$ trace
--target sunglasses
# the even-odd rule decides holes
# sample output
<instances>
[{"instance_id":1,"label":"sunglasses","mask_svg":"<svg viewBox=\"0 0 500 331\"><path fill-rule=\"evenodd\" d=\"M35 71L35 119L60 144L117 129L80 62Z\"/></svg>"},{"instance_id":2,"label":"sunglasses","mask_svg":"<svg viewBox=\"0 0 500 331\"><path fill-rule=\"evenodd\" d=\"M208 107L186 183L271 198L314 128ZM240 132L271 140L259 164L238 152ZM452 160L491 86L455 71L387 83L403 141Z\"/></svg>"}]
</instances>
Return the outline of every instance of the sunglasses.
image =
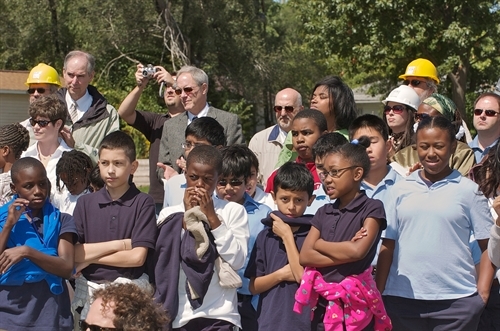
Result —
<instances>
[{"instance_id":1,"label":"sunglasses","mask_svg":"<svg viewBox=\"0 0 500 331\"><path fill-rule=\"evenodd\" d=\"M425 118L430 117L430 115L426 113L417 113L414 115L415 121L420 121L424 119Z\"/></svg>"},{"instance_id":2,"label":"sunglasses","mask_svg":"<svg viewBox=\"0 0 500 331\"><path fill-rule=\"evenodd\" d=\"M95 331L100 331L117 330L121 330L116 328L103 327L95 325L88 324L86 321L81 321L80 324L80 330L83 331L88 331L86 330Z\"/></svg>"},{"instance_id":3,"label":"sunglasses","mask_svg":"<svg viewBox=\"0 0 500 331\"><path fill-rule=\"evenodd\" d=\"M182 88L176 88L175 90L175 94L179 95L183 94L182 93L183 90L185 94L188 94L192 92L193 90L193 88L191 87L183 87L185 88L180 89Z\"/></svg>"},{"instance_id":4,"label":"sunglasses","mask_svg":"<svg viewBox=\"0 0 500 331\"><path fill-rule=\"evenodd\" d=\"M225 180L227 179L223 179L218 181L218 186L222 186L223 187L227 186L228 182L231 186L235 187L240 186L245 182L243 180L237 179L233 179L229 181Z\"/></svg>"},{"instance_id":5,"label":"sunglasses","mask_svg":"<svg viewBox=\"0 0 500 331\"><path fill-rule=\"evenodd\" d=\"M27 91L28 95L29 93L30 95L35 93L35 91L39 93L39 94L43 94L47 91L46 90L45 88L29 88Z\"/></svg>"},{"instance_id":6,"label":"sunglasses","mask_svg":"<svg viewBox=\"0 0 500 331\"><path fill-rule=\"evenodd\" d=\"M353 169L359 167L357 166L351 166L349 167L341 168L328 171L323 171L319 172L319 175L322 180L326 179L327 176L329 176L333 178L340 178L346 171L347 170Z\"/></svg>"},{"instance_id":7,"label":"sunglasses","mask_svg":"<svg viewBox=\"0 0 500 331\"><path fill-rule=\"evenodd\" d=\"M292 106L274 106L274 111L278 113L279 113L284 109L286 113L290 113L294 111L294 107Z\"/></svg>"},{"instance_id":8,"label":"sunglasses","mask_svg":"<svg viewBox=\"0 0 500 331\"><path fill-rule=\"evenodd\" d=\"M389 114L391 111L392 110L394 114L402 114L405 109L406 111L406 107L402 105L395 105L391 107L391 106L386 105L385 107L384 105L384 112L385 114Z\"/></svg>"},{"instance_id":9,"label":"sunglasses","mask_svg":"<svg viewBox=\"0 0 500 331\"><path fill-rule=\"evenodd\" d=\"M479 116L483 114L483 111L487 117L494 117L498 115L500 113L494 110L488 110L478 109L474 109L474 115Z\"/></svg>"},{"instance_id":10,"label":"sunglasses","mask_svg":"<svg viewBox=\"0 0 500 331\"><path fill-rule=\"evenodd\" d=\"M33 127L37 124L40 126L38 127L43 127L41 128L48 126L49 123L54 123L58 120L50 121L52 120L35 120L31 118L30 117L29 121L32 127Z\"/></svg>"},{"instance_id":11,"label":"sunglasses","mask_svg":"<svg viewBox=\"0 0 500 331\"><path fill-rule=\"evenodd\" d=\"M415 79L411 80L404 80L404 85L410 85L416 87L420 85L421 83L425 83L425 82L418 80Z\"/></svg>"}]
</instances>

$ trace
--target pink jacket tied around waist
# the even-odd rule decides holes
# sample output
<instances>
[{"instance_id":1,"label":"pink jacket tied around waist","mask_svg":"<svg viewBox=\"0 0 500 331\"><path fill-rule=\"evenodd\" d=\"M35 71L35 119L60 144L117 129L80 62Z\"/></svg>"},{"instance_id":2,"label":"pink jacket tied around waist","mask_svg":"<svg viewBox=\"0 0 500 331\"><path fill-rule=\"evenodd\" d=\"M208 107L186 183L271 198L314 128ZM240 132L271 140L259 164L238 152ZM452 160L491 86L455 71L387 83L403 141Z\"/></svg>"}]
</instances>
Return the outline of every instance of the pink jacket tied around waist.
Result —
<instances>
[{"instance_id":1,"label":"pink jacket tied around waist","mask_svg":"<svg viewBox=\"0 0 500 331\"><path fill-rule=\"evenodd\" d=\"M374 327L375 331L387 331L392 330L392 325L390 319L385 310L381 296L372 277L371 267L359 275L353 275L347 277L339 283L329 283L324 280L320 272L313 268L306 267L303 274L300 286L295 295L295 300L294 311L301 314L303 306L312 306L311 321L320 295L325 298L328 302L323 322L326 331L342 331L344 322L347 331L352 331L363 330L371 321L374 315L376 319Z\"/></svg>"}]
</instances>

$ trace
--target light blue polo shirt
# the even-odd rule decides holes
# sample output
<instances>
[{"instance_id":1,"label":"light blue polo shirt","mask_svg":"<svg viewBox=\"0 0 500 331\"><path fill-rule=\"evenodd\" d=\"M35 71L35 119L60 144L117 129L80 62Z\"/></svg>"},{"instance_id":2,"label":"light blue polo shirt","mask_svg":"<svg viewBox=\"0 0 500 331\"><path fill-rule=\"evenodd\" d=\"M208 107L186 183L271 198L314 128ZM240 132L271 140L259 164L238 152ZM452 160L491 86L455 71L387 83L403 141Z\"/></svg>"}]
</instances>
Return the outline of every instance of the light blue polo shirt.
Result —
<instances>
[{"instance_id":1,"label":"light blue polo shirt","mask_svg":"<svg viewBox=\"0 0 500 331\"><path fill-rule=\"evenodd\" d=\"M311 204L311 205L307 207L304 213L306 215L315 215L317 210L326 204L332 202L329 197L330 196L327 196L323 188L323 184L318 187L318 188L314 190L313 195L315 195L315 198Z\"/></svg>"},{"instance_id":2,"label":"light blue polo shirt","mask_svg":"<svg viewBox=\"0 0 500 331\"><path fill-rule=\"evenodd\" d=\"M387 167L388 171L385 177L374 187L368 185L364 180L361 184L361 190L364 190L366 194L369 198L381 200L384 205L385 210L388 190L394 186L396 182L397 182L403 178L400 174L395 171L392 167L388 165ZM378 259L378 254L380 250L381 242L380 239L377 249L376 254L372 262L372 266L376 267ZM383 236L384 231L381 235Z\"/></svg>"},{"instance_id":3,"label":"light blue polo shirt","mask_svg":"<svg viewBox=\"0 0 500 331\"><path fill-rule=\"evenodd\" d=\"M498 139L496 140L490 145L483 150L481 148L478 143L478 137L476 134L476 137L469 143L469 147L473 150L476 162L476 163L480 163L483 158L487 155L491 147L493 147L498 141Z\"/></svg>"},{"instance_id":4,"label":"light blue polo shirt","mask_svg":"<svg viewBox=\"0 0 500 331\"><path fill-rule=\"evenodd\" d=\"M248 219L249 236L248 245L248 253L243 267L237 271L242 280L242 286L236 290L237 292L244 295L251 295L249 288L250 279L244 277L244 273L248 264L257 236L265 227L261 220L268 217L269 214L272 210L267 206L257 202L245 192L243 205L247 213ZM252 299L252 304L256 310L257 308L259 295L255 295Z\"/></svg>"},{"instance_id":5,"label":"light blue polo shirt","mask_svg":"<svg viewBox=\"0 0 500 331\"><path fill-rule=\"evenodd\" d=\"M471 231L478 240L489 238L489 230L493 223L486 198L482 194L478 194L478 186L455 169L448 177L429 186L420 176L421 170L413 173L404 180L400 180L389 192L386 205L387 227L383 238L395 240L395 250L384 294L408 298L426 300L444 300L461 298L474 294L476 290L475 270L469 240Z\"/></svg>"}]
</instances>

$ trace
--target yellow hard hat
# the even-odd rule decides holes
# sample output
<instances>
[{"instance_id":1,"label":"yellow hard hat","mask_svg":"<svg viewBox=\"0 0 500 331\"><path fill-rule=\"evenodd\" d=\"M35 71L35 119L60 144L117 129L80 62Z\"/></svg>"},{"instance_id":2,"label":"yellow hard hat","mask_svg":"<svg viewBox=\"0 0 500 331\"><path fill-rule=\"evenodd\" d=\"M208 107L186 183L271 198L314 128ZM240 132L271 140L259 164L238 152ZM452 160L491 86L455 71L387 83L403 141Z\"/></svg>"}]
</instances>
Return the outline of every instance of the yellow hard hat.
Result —
<instances>
[{"instance_id":1,"label":"yellow hard hat","mask_svg":"<svg viewBox=\"0 0 500 331\"><path fill-rule=\"evenodd\" d=\"M409 63L406 69L405 73L399 76L400 79L405 79L410 76L419 77L427 77L433 79L437 84L441 83L438 77L437 69L431 61L421 58L419 58Z\"/></svg>"},{"instance_id":2,"label":"yellow hard hat","mask_svg":"<svg viewBox=\"0 0 500 331\"><path fill-rule=\"evenodd\" d=\"M56 85L61 87L61 83L57 71L52 67L43 63L40 63L31 70L26 82L25 81L25 85L29 86L29 84L43 84L43 83Z\"/></svg>"}]
</instances>

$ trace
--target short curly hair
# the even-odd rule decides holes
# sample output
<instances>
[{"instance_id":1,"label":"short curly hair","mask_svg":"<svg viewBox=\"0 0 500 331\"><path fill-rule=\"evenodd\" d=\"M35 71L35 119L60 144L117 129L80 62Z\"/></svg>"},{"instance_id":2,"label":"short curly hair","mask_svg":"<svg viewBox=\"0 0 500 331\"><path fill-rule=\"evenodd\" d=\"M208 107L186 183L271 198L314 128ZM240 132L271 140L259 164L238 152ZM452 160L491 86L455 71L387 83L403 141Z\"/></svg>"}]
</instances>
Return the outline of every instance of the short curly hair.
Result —
<instances>
[{"instance_id":1,"label":"short curly hair","mask_svg":"<svg viewBox=\"0 0 500 331\"><path fill-rule=\"evenodd\" d=\"M165 311L161 306L154 303L152 296L147 292L136 285L131 283L124 284L111 284L101 289L96 290L93 295L93 299L102 298L102 311L112 308L115 316L113 322L115 328L125 331L159 331L166 330L170 321L169 317Z\"/></svg>"}]
</instances>

